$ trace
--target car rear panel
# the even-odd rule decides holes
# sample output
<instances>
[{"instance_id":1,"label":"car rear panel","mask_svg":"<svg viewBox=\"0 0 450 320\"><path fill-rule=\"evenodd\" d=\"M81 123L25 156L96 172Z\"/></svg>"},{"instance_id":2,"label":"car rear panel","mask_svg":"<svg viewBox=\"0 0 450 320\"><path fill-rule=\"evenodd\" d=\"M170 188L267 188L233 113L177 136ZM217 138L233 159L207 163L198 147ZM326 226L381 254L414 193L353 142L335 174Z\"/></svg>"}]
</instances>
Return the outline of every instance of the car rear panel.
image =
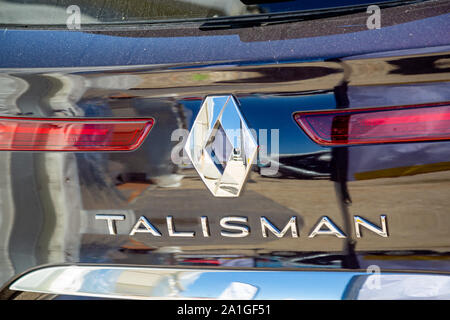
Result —
<instances>
[{"instance_id":1,"label":"car rear panel","mask_svg":"<svg viewBox=\"0 0 450 320\"><path fill-rule=\"evenodd\" d=\"M325 287L347 272L350 276L364 275L369 266L377 266L384 272L447 273L450 269L450 140L327 146L314 142L295 120L294 113L413 106L450 106L450 25L448 1L430 1L422 3L382 9L382 29L368 30L366 12L278 25L224 30L199 30L198 26L159 26L95 28L84 30L46 30L0 29L0 117L16 117L20 119L83 120L154 119L154 124L138 149L133 151L0 151L0 283L6 293L19 274L47 266L105 266L173 270L226 270L306 272ZM259 147L256 159L240 197L215 197L207 188L183 149L205 97L233 96ZM145 217L161 236L140 232L130 235L141 217ZM293 216L299 234L289 229L280 237L263 226L263 219L282 231ZM325 217L342 236L314 234ZM248 229L248 236L236 237L223 234L238 232L222 221L231 217L238 226ZM339 297L349 298L343 285L334 289ZM311 298L330 298L319 289ZM369 221L379 233L367 229ZM289 283L289 272L280 280ZM179 237L176 232L190 233Z\"/></svg>"}]
</instances>

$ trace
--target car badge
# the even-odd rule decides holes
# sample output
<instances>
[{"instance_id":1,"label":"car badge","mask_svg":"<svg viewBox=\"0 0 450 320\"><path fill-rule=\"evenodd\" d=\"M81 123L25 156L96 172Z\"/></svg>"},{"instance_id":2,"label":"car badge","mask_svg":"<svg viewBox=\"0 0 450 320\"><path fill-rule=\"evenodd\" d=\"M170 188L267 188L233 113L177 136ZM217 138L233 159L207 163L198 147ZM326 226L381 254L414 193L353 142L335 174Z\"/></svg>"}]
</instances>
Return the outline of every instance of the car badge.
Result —
<instances>
[{"instance_id":1,"label":"car badge","mask_svg":"<svg viewBox=\"0 0 450 320\"><path fill-rule=\"evenodd\" d=\"M237 100L231 95L225 96L208 96L203 102L186 141L185 150L193 165L207 187L215 197L239 197L255 159L258 147L257 143L246 123L239 108Z\"/></svg>"}]
</instances>

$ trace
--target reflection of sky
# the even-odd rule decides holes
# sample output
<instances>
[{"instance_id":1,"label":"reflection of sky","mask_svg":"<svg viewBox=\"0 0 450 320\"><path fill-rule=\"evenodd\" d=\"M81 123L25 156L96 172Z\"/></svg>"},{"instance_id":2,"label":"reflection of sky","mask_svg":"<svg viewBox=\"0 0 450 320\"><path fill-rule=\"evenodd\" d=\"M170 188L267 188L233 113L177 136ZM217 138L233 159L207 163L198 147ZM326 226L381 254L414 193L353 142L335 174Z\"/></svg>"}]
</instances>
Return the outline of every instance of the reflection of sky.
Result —
<instances>
[{"instance_id":1,"label":"reflection of sky","mask_svg":"<svg viewBox=\"0 0 450 320\"><path fill-rule=\"evenodd\" d=\"M197 115L201 105L202 101L200 100L182 100L184 101L179 101L183 106L186 111L186 109L192 111L192 115L189 119L187 124L189 129L191 128Z\"/></svg>"},{"instance_id":2,"label":"reflection of sky","mask_svg":"<svg viewBox=\"0 0 450 320\"><path fill-rule=\"evenodd\" d=\"M341 299L344 290L355 273L339 272L296 272L284 271L282 272L223 272L213 273L205 272L190 286L183 293L183 297L209 297L213 298L219 296L231 282L240 282L258 286L259 289L255 299L286 299L287 296L290 299Z\"/></svg>"},{"instance_id":3,"label":"reflection of sky","mask_svg":"<svg viewBox=\"0 0 450 320\"><path fill-rule=\"evenodd\" d=\"M241 126L240 118L238 112L235 107L233 101L229 101L226 107L223 112L221 120L223 127L227 132L229 138L234 147L241 147L239 130Z\"/></svg>"},{"instance_id":4,"label":"reflection of sky","mask_svg":"<svg viewBox=\"0 0 450 320\"><path fill-rule=\"evenodd\" d=\"M248 123L249 127L256 129L269 129L267 142L269 153L271 144L270 133L270 129L279 129L279 137L280 141L279 150L280 154L299 154L310 153L324 150L325 148L319 146L306 136L294 120L292 115L295 111L333 109L336 106L334 94L322 94L303 96L293 96L289 97L283 96L267 96L259 95L252 97L247 97L239 98L242 112Z\"/></svg>"},{"instance_id":5,"label":"reflection of sky","mask_svg":"<svg viewBox=\"0 0 450 320\"><path fill-rule=\"evenodd\" d=\"M111 292L112 288L117 280L119 278L123 271L119 269L99 269L86 273L86 275L83 279L81 291L94 293L101 294L107 294Z\"/></svg>"},{"instance_id":6,"label":"reflection of sky","mask_svg":"<svg viewBox=\"0 0 450 320\"><path fill-rule=\"evenodd\" d=\"M279 135L280 143L279 150L281 154L302 154L320 151L327 149L319 146L309 139L295 122L292 115L295 111L333 109L336 105L333 92L328 94L323 94L299 96L274 96L256 95L253 97L237 97L241 105L241 110L249 128L259 131L259 129L267 129L267 149L270 154L271 138L270 129L280 129ZM195 117L201 105L201 100L195 101L182 101L183 105L192 111Z\"/></svg>"}]
</instances>

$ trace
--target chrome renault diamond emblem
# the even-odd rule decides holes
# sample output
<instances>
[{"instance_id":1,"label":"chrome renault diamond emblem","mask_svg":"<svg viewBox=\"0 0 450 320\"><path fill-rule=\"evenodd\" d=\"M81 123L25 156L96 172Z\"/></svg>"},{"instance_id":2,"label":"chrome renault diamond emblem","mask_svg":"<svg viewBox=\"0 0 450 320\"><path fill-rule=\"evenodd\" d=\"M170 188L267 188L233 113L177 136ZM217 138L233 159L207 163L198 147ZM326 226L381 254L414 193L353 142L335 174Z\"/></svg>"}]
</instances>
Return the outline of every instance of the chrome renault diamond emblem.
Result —
<instances>
[{"instance_id":1,"label":"chrome renault diamond emblem","mask_svg":"<svg viewBox=\"0 0 450 320\"><path fill-rule=\"evenodd\" d=\"M195 120L186 142L185 149L193 165L212 194L217 197L239 197L256 156L258 146L241 113L236 99L232 96L210 96L205 99Z\"/></svg>"}]
</instances>

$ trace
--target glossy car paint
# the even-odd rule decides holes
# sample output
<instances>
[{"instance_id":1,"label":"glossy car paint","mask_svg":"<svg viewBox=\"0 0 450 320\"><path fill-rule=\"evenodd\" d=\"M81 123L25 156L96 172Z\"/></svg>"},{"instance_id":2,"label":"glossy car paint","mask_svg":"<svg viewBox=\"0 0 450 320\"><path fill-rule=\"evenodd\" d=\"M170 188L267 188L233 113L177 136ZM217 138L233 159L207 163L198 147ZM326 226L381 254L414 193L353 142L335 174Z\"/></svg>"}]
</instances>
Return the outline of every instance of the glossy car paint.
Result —
<instances>
[{"instance_id":1,"label":"glossy car paint","mask_svg":"<svg viewBox=\"0 0 450 320\"><path fill-rule=\"evenodd\" d=\"M96 28L76 31L0 29L0 116L87 118L154 118L155 124L140 149L132 152L0 152L0 285L4 285L3 298L13 296L8 284L22 272L45 265L89 264L177 267L203 266L224 269L235 267L278 270L355 271L362 275L368 266L378 265L383 271L450 272L450 175L450 141L383 144L342 147L323 147L312 141L299 127L292 116L295 112L450 102L450 21L448 1L432 1L382 10L382 29L366 30L366 13L263 27L202 31L197 26L161 28L156 26ZM241 197L228 199L213 197L182 153L185 134L191 127L205 96L234 94L249 127L257 131L260 147L258 160ZM262 215L281 229L293 215L297 218L299 237L262 237L260 223ZM219 220L228 216L247 217L250 235L244 238L221 237ZM358 215L380 227L380 215L386 215L389 237L382 237L364 228L362 237L356 237L353 219ZM347 237L322 236L307 237L323 216L330 218ZM161 238L145 234L128 235L140 216L146 216L161 233ZM173 216L177 231L194 231L196 237L186 238L168 237L166 216ZM116 222L117 235L110 235L106 221L94 218L100 214L124 215L126 219ZM200 221L201 216L208 216L211 236L203 236Z\"/></svg>"}]
</instances>

